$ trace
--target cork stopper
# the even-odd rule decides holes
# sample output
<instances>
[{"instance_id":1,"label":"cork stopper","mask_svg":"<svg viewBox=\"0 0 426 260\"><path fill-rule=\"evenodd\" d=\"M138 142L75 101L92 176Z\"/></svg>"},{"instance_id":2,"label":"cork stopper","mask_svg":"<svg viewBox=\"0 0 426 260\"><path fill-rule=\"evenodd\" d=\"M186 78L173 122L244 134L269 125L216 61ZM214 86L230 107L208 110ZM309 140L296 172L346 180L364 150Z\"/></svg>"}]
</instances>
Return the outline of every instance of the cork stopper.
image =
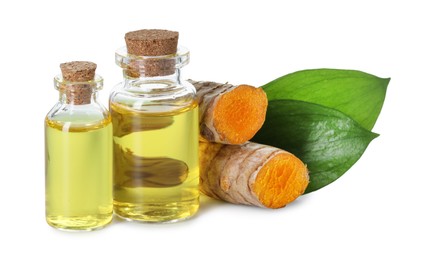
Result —
<instances>
[{"instance_id":1,"label":"cork stopper","mask_svg":"<svg viewBox=\"0 0 426 260\"><path fill-rule=\"evenodd\" d=\"M79 84L71 84L65 83L62 87L61 85L61 90L65 90L67 102L68 103L79 105L89 104L91 101L92 92L93 92L91 84L83 84L86 82L94 80L95 76L95 71L97 67L96 63L84 61L74 61L60 64L63 79L66 81Z\"/></svg>"},{"instance_id":2,"label":"cork stopper","mask_svg":"<svg viewBox=\"0 0 426 260\"><path fill-rule=\"evenodd\" d=\"M177 48L179 33L174 31L155 29L149 30L145 29L143 30L133 31L125 34L125 39L128 53L133 55L142 56L157 56L168 55L173 54L177 52Z\"/></svg>"},{"instance_id":3,"label":"cork stopper","mask_svg":"<svg viewBox=\"0 0 426 260\"><path fill-rule=\"evenodd\" d=\"M95 73L97 66L95 63L86 61L72 61L74 62L69 62L60 64L60 66L64 80L74 82L81 82L90 81L94 79Z\"/></svg>"},{"instance_id":4,"label":"cork stopper","mask_svg":"<svg viewBox=\"0 0 426 260\"><path fill-rule=\"evenodd\" d=\"M146 58L141 61L138 61L138 65L132 66L129 68L128 75L134 77L138 77L141 75L150 77L170 75L175 72L175 61L174 57L164 57L154 58L157 56L173 55L177 52L177 48L179 33L174 31L155 29L146 29L142 30L134 31L125 34L126 45L128 54L139 56L149 56L152 58Z\"/></svg>"}]
</instances>

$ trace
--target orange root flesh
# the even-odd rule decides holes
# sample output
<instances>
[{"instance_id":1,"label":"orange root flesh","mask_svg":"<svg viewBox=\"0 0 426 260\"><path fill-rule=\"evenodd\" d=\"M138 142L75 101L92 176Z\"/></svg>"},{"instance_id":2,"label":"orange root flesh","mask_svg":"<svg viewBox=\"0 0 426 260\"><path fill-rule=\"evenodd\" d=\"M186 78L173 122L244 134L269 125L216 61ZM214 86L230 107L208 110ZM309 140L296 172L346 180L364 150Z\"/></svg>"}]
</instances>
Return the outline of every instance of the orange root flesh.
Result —
<instances>
[{"instance_id":1,"label":"orange root flesh","mask_svg":"<svg viewBox=\"0 0 426 260\"><path fill-rule=\"evenodd\" d=\"M295 200L298 197L304 192L309 182L309 177L307 168L298 158L291 154L287 153L283 154L279 154L266 163L259 172L256 178L253 189L259 200L265 207L272 208L280 208Z\"/></svg>"},{"instance_id":2,"label":"orange root flesh","mask_svg":"<svg viewBox=\"0 0 426 260\"><path fill-rule=\"evenodd\" d=\"M221 97L217 102L214 112L213 117L214 126L220 137L224 140L231 144L241 144L251 139L261 127L263 125L265 118L267 106L267 96L261 88L257 88L247 85L240 85L232 91L224 94Z\"/></svg>"}]
</instances>

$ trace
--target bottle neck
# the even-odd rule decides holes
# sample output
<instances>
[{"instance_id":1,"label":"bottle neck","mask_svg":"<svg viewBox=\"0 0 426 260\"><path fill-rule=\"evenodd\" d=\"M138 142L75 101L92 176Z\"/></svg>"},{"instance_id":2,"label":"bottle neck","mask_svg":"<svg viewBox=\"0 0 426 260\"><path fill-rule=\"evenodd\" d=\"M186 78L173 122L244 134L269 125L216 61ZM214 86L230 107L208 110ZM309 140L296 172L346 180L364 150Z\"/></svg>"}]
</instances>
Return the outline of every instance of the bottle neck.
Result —
<instances>
[{"instance_id":1,"label":"bottle neck","mask_svg":"<svg viewBox=\"0 0 426 260\"><path fill-rule=\"evenodd\" d=\"M59 101L64 104L81 105L85 105L97 102L97 92L102 89L103 83L103 78L96 74L94 79L90 81L80 82L75 82L65 81L62 77L62 75L59 75L54 78L54 82L55 88L60 92Z\"/></svg>"},{"instance_id":2,"label":"bottle neck","mask_svg":"<svg viewBox=\"0 0 426 260\"><path fill-rule=\"evenodd\" d=\"M89 104L96 103L98 95L97 91L94 91L91 86L86 86L82 85L84 86L68 86L67 88L61 89L60 88L59 95L60 93L59 100L60 102L65 104L76 105L85 105Z\"/></svg>"},{"instance_id":3,"label":"bottle neck","mask_svg":"<svg viewBox=\"0 0 426 260\"><path fill-rule=\"evenodd\" d=\"M180 69L189 62L189 51L180 45L177 52L173 54L160 56L137 56L128 54L126 48L121 48L116 51L116 64L122 68L126 86L144 88L143 92L153 90L159 90L175 86L178 86L182 84Z\"/></svg>"},{"instance_id":4,"label":"bottle neck","mask_svg":"<svg viewBox=\"0 0 426 260\"><path fill-rule=\"evenodd\" d=\"M131 70L124 69L123 72L123 76L126 84L124 85L135 87L142 87L146 85L146 84L159 83L167 83L167 85L177 85L181 84L181 74L180 69L176 69L170 74L164 75L160 75L152 76L135 72Z\"/></svg>"}]
</instances>

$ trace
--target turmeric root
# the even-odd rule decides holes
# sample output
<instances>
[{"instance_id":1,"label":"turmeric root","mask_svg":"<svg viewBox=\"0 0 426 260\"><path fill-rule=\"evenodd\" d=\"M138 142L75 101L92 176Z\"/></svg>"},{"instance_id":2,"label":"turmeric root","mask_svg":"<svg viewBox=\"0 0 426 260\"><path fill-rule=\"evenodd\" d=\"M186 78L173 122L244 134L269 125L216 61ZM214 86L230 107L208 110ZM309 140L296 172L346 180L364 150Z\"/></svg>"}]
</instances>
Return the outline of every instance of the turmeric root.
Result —
<instances>
[{"instance_id":1,"label":"turmeric root","mask_svg":"<svg viewBox=\"0 0 426 260\"><path fill-rule=\"evenodd\" d=\"M167 188L179 185L183 183L187 179L189 170L185 162L176 159L165 157L141 157L136 155L131 151L127 149L125 150L118 144L114 143L114 154L119 155L114 157L114 183L115 183L122 187L132 188L137 187L144 187Z\"/></svg>"},{"instance_id":2,"label":"turmeric root","mask_svg":"<svg viewBox=\"0 0 426 260\"><path fill-rule=\"evenodd\" d=\"M226 145L204 142L200 142L200 189L204 194L217 199L221 199L236 204L243 204L269 208L281 208L293 201L304 192L309 182L309 178L308 171L304 163L292 154L277 148L265 145L249 142L242 145Z\"/></svg>"},{"instance_id":3,"label":"turmeric root","mask_svg":"<svg viewBox=\"0 0 426 260\"><path fill-rule=\"evenodd\" d=\"M251 139L261 127L264 123L268 101L265 93L262 89L247 85L239 85L223 84L212 82L199 82L190 80L197 90L197 96L199 100L200 122L200 133L203 138L210 142L229 144L241 144Z\"/></svg>"},{"instance_id":4,"label":"turmeric root","mask_svg":"<svg viewBox=\"0 0 426 260\"><path fill-rule=\"evenodd\" d=\"M133 132L155 130L165 128L173 124L174 122L173 117L169 116L159 117L151 117L147 118L141 117L140 112L134 112L130 110L119 105L113 103L111 109L110 109L114 126L113 131L113 135L116 137L122 137Z\"/></svg>"}]
</instances>

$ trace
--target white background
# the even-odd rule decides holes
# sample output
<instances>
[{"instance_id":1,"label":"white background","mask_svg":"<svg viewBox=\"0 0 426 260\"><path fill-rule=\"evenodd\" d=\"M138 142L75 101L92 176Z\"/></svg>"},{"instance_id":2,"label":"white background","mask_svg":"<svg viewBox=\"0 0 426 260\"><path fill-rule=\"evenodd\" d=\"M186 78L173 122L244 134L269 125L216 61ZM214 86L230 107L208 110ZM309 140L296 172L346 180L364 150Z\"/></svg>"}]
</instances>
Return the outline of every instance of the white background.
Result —
<instances>
[{"instance_id":1,"label":"white background","mask_svg":"<svg viewBox=\"0 0 426 260\"><path fill-rule=\"evenodd\" d=\"M112 4L107 1L15 1L0 2L1 87L0 92L1 129L0 200L1 204L0 227L0 259L13 259L41 256L45 259L80 259L113 257L119 259L241 259L246 258L269 259L385 259L425 259L425 201L425 103L426 45L425 34L426 14L419 1L294 1L290 4L283 1L179 1L118 1ZM363 156L341 179L323 189L305 196L283 209L269 210L228 204L203 197L201 209L195 218L178 224L152 225L115 221L104 230L88 233L67 233L51 229L44 221L44 147L43 124L44 116L57 101L58 95L53 88L53 76L59 73L59 63L74 60L89 60L98 63L97 72L106 79L101 101L106 105L109 91L122 79L121 69L114 64L114 50L124 45L124 32L144 28L162 28L180 31L180 43L191 50L191 63L183 70L185 78L262 85L280 76L297 70L322 67L360 70L382 77L391 77L385 104L374 130L382 135L372 142Z\"/></svg>"}]
</instances>

